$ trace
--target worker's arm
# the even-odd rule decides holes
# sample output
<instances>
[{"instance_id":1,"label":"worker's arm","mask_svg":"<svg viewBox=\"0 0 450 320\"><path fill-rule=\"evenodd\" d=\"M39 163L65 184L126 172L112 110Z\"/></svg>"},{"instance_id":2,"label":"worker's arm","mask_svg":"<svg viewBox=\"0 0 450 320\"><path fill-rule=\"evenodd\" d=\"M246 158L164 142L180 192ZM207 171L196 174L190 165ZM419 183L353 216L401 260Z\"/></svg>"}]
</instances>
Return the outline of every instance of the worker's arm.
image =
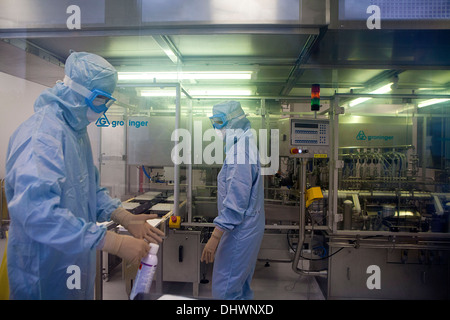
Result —
<instances>
[{"instance_id":1,"label":"worker's arm","mask_svg":"<svg viewBox=\"0 0 450 320\"><path fill-rule=\"evenodd\" d=\"M97 168L95 168L97 191L96 193L97 197L97 221L109 221L110 219L126 228L135 238L141 239L145 239L149 242L158 243L162 243L163 232L147 223L146 222L147 220L157 218L157 214L146 214L134 215L122 207L120 200L111 198L106 188L101 188L99 185L99 174Z\"/></svg>"},{"instance_id":2,"label":"worker's arm","mask_svg":"<svg viewBox=\"0 0 450 320\"><path fill-rule=\"evenodd\" d=\"M105 188L100 186L100 180L98 168L94 167L95 172L96 190L96 199L97 197L96 209L97 221L100 222L110 221L112 212L122 205L120 199L115 199L110 196L108 190Z\"/></svg>"},{"instance_id":3,"label":"worker's arm","mask_svg":"<svg viewBox=\"0 0 450 320\"><path fill-rule=\"evenodd\" d=\"M203 251L202 253L201 260L202 262L211 263L214 261L215 253L222 237L223 236L223 232L220 228L216 227L215 228L210 238L205 246Z\"/></svg>"},{"instance_id":4,"label":"worker's arm","mask_svg":"<svg viewBox=\"0 0 450 320\"><path fill-rule=\"evenodd\" d=\"M150 225L146 220L157 218L157 214L143 214L135 215L128 211L122 207L118 207L111 215L111 219L125 228L135 237L139 239L145 239L149 242L154 243L161 243L164 233L160 230Z\"/></svg>"},{"instance_id":5,"label":"worker's arm","mask_svg":"<svg viewBox=\"0 0 450 320\"><path fill-rule=\"evenodd\" d=\"M22 225L28 237L37 242L47 245L67 254L77 254L97 247L106 233L106 228L102 226L97 226L95 222L89 222L74 215L61 201L63 192L73 192L73 190L62 189L66 178L66 172L71 169L65 167L62 143L62 138L40 133L33 137L32 146L18 148L8 152L6 175L9 213L14 222ZM87 199L79 199L79 201L87 201Z\"/></svg>"},{"instance_id":6,"label":"worker's arm","mask_svg":"<svg viewBox=\"0 0 450 320\"><path fill-rule=\"evenodd\" d=\"M246 211L249 206L250 197L252 189L253 179L253 169L251 164L224 164L222 170L227 170L223 173L226 175L226 194L224 200L223 198L221 213L214 219L214 223L224 231L232 231L237 225L241 224L244 218Z\"/></svg>"}]
</instances>

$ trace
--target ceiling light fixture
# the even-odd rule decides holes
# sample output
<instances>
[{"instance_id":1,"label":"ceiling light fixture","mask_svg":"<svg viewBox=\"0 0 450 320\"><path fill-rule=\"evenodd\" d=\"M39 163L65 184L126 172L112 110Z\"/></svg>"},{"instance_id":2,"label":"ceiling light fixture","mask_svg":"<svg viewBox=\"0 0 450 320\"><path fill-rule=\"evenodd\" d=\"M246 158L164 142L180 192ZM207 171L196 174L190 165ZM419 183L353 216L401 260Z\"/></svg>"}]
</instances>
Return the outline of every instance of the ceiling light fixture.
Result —
<instances>
[{"instance_id":1,"label":"ceiling light fixture","mask_svg":"<svg viewBox=\"0 0 450 320\"><path fill-rule=\"evenodd\" d=\"M248 96L252 95L252 90L242 89L232 89L230 90L191 90L190 89L189 94L194 97L201 96Z\"/></svg>"},{"instance_id":2,"label":"ceiling light fixture","mask_svg":"<svg viewBox=\"0 0 450 320\"><path fill-rule=\"evenodd\" d=\"M420 108L436 104L444 102L449 101L450 99L440 98L442 99L435 98L437 99L431 99L423 101L418 104L418 108Z\"/></svg>"},{"instance_id":3,"label":"ceiling light fixture","mask_svg":"<svg viewBox=\"0 0 450 320\"><path fill-rule=\"evenodd\" d=\"M393 83L394 82L390 82L390 83L375 90L369 93L372 94L384 94L389 92L393 89L391 87ZM364 102L369 100L373 98L368 97L370 98L358 98L353 100L349 102L349 107L353 107Z\"/></svg>"},{"instance_id":4,"label":"ceiling light fixture","mask_svg":"<svg viewBox=\"0 0 450 320\"><path fill-rule=\"evenodd\" d=\"M140 92L140 96L145 97L175 97L176 95L176 91L174 90L141 90Z\"/></svg>"},{"instance_id":5,"label":"ceiling light fixture","mask_svg":"<svg viewBox=\"0 0 450 320\"><path fill-rule=\"evenodd\" d=\"M235 80L250 80L252 76L252 71L237 71L229 72L226 71L222 72L118 72L118 81L125 81L136 80L140 81L167 80Z\"/></svg>"},{"instance_id":6,"label":"ceiling light fixture","mask_svg":"<svg viewBox=\"0 0 450 320\"><path fill-rule=\"evenodd\" d=\"M253 94L252 90L244 89L234 89L229 90L188 90L189 95L193 97L197 97L208 96L208 97L215 96L250 96ZM175 90L140 90L140 96L145 97L175 97L176 93Z\"/></svg>"}]
</instances>

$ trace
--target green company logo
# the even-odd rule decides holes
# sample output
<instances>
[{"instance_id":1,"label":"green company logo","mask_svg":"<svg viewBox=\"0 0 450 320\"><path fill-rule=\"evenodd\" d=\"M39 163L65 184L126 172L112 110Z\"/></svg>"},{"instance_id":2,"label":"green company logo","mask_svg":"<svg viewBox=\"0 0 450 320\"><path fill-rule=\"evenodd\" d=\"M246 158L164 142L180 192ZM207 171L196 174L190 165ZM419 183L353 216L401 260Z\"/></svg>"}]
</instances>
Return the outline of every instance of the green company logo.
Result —
<instances>
[{"instance_id":1,"label":"green company logo","mask_svg":"<svg viewBox=\"0 0 450 320\"><path fill-rule=\"evenodd\" d=\"M367 137L363 130L360 130L356 136L356 140L369 140L367 141L376 140L385 140L383 141L393 140L394 136L384 136L382 135L374 136L368 135Z\"/></svg>"},{"instance_id":2,"label":"green company logo","mask_svg":"<svg viewBox=\"0 0 450 320\"><path fill-rule=\"evenodd\" d=\"M356 137L356 140L366 140L367 138L363 130L359 131L359 132Z\"/></svg>"}]
</instances>

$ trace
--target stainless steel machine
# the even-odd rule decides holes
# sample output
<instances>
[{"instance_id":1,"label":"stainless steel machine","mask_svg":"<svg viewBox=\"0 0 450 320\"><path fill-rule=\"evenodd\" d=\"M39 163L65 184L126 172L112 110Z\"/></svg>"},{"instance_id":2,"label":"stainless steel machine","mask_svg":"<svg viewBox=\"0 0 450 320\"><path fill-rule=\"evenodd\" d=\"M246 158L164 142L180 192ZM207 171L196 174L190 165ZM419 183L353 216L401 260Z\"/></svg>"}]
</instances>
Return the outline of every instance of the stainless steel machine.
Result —
<instances>
[{"instance_id":1,"label":"stainless steel machine","mask_svg":"<svg viewBox=\"0 0 450 320\"><path fill-rule=\"evenodd\" d=\"M344 101L355 97L336 94L329 98L329 109L319 113L300 108L284 111L282 103L302 107L301 101L282 101L267 99L249 99L240 101L260 141L267 141L265 146L258 145L261 156L277 157L278 166L276 172L264 176L266 229L258 259L267 262L290 262L295 273L316 277L328 299L389 298L410 299L448 299L450 234L449 221L450 197L448 168L428 155L432 145L429 135L430 118L427 114L415 113L378 114L346 113ZM175 229L167 228L167 237L163 244L160 280L164 281L189 282L193 283L193 296L197 296L201 275L200 255L217 215L216 178L221 166L221 162L207 163L206 156L213 148L214 138L207 135L210 124L207 116L216 100L193 100L183 94L178 98L161 98L147 99L147 106L136 111L129 107L110 115L129 124L130 120L149 124L139 128L127 125L122 128L108 128L122 130L121 139L102 145L102 178L105 184L112 177L123 177L124 184L120 196L129 204L139 202L140 212L150 212L155 205L185 202L183 207L173 206L173 215L180 217L181 225ZM177 129L184 129L189 135L177 140L173 136ZM187 161L174 165L173 154ZM277 143L271 140L270 131L277 130ZM151 199L146 196L158 191L158 196ZM171 86L182 94L182 87ZM124 153L113 155L118 148ZM449 135L447 128L441 136ZM260 139L264 133L269 139Z\"/></svg>"},{"instance_id":2,"label":"stainless steel machine","mask_svg":"<svg viewBox=\"0 0 450 320\"><path fill-rule=\"evenodd\" d=\"M432 165L427 151L431 148L426 129L429 119L427 115L407 114L397 115L344 115L337 94L333 107L329 112L331 128L321 132L331 132L330 137L316 139L317 131L298 130L296 120L291 120L290 159L299 159L300 212L299 239L293 264L293 270L302 274L326 278L326 297L333 299L449 299L449 269L449 185L448 168L440 161ZM298 145L302 138L310 142L319 150L330 138L330 150L327 164L318 162L314 155L305 153L311 146ZM307 206L308 189L315 186L321 186L323 198L316 201L314 206ZM309 120L310 126L315 128L317 120ZM441 137L448 135L448 128ZM322 155L328 152L318 151Z\"/></svg>"}]
</instances>

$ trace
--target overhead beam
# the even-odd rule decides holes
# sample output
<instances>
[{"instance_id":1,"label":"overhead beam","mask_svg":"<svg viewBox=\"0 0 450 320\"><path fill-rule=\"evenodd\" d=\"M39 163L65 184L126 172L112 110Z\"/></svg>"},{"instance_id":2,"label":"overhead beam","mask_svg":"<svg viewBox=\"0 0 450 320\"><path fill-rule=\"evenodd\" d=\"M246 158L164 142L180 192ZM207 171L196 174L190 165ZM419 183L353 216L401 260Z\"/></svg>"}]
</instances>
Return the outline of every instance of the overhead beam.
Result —
<instances>
[{"instance_id":1,"label":"overhead beam","mask_svg":"<svg viewBox=\"0 0 450 320\"><path fill-rule=\"evenodd\" d=\"M297 60L295 64L292 68L288 78L284 87L280 92L280 95L283 96L289 95L290 92L296 84L305 71L302 67L308 61L312 51L315 49L325 35L327 28L325 27L320 29L319 35L310 35L307 40L303 47Z\"/></svg>"},{"instance_id":2,"label":"overhead beam","mask_svg":"<svg viewBox=\"0 0 450 320\"><path fill-rule=\"evenodd\" d=\"M283 35L287 34L298 35L314 35L319 33L318 28L310 27L303 27L287 25L241 25L236 24L232 25L206 25L164 26L149 27L143 26L133 29L114 28L106 29L97 28L93 29L85 29L77 30L76 32L62 28L46 29L0 29L1 33L1 38L42 38L65 37L79 37L118 36L140 36L163 35L209 35L232 34L266 34Z\"/></svg>"},{"instance_id":3,"label":"overhead beam","mask_svg":"<svg viewBox=\"0 0 450 320\"><path fill-rule=\"evenodd\" d=\"M160 35L153 35L153 38L168 57L174 64L182 63L182 56L178 49L176 47L172 42L168 36Z\"/></svg>"},{"instance_id":4,"label":"overhead beam","mask_svg":"<svg viewBox=\"0 0 450 320\"><path fill-rule=\"evenodd\" d=\"M404 64L394 63L393 64L376 62L374 61L369 60L358 62L345 61L341 61L334 63L307 63L302 66L303 69L365 69L363 70L372 69L386 69L409 70L448 70L450 66L446 65L408 64Z\"/></svg>"},{"instance_id":5,"label":"overhead beam","mask_svg":"<svg viewBox=\"0 0 450 320\"><path fill-rule=\"evenodd\" d=\"M364 87L367 88L371 88L379 85L384 82L396 82L393 80L396 76L397 78L397 83L398 81L398 75L406 70L398 69L394 69L392 70L386 70L381 72L364 83Z\"/></svg>"}]
</instances>

